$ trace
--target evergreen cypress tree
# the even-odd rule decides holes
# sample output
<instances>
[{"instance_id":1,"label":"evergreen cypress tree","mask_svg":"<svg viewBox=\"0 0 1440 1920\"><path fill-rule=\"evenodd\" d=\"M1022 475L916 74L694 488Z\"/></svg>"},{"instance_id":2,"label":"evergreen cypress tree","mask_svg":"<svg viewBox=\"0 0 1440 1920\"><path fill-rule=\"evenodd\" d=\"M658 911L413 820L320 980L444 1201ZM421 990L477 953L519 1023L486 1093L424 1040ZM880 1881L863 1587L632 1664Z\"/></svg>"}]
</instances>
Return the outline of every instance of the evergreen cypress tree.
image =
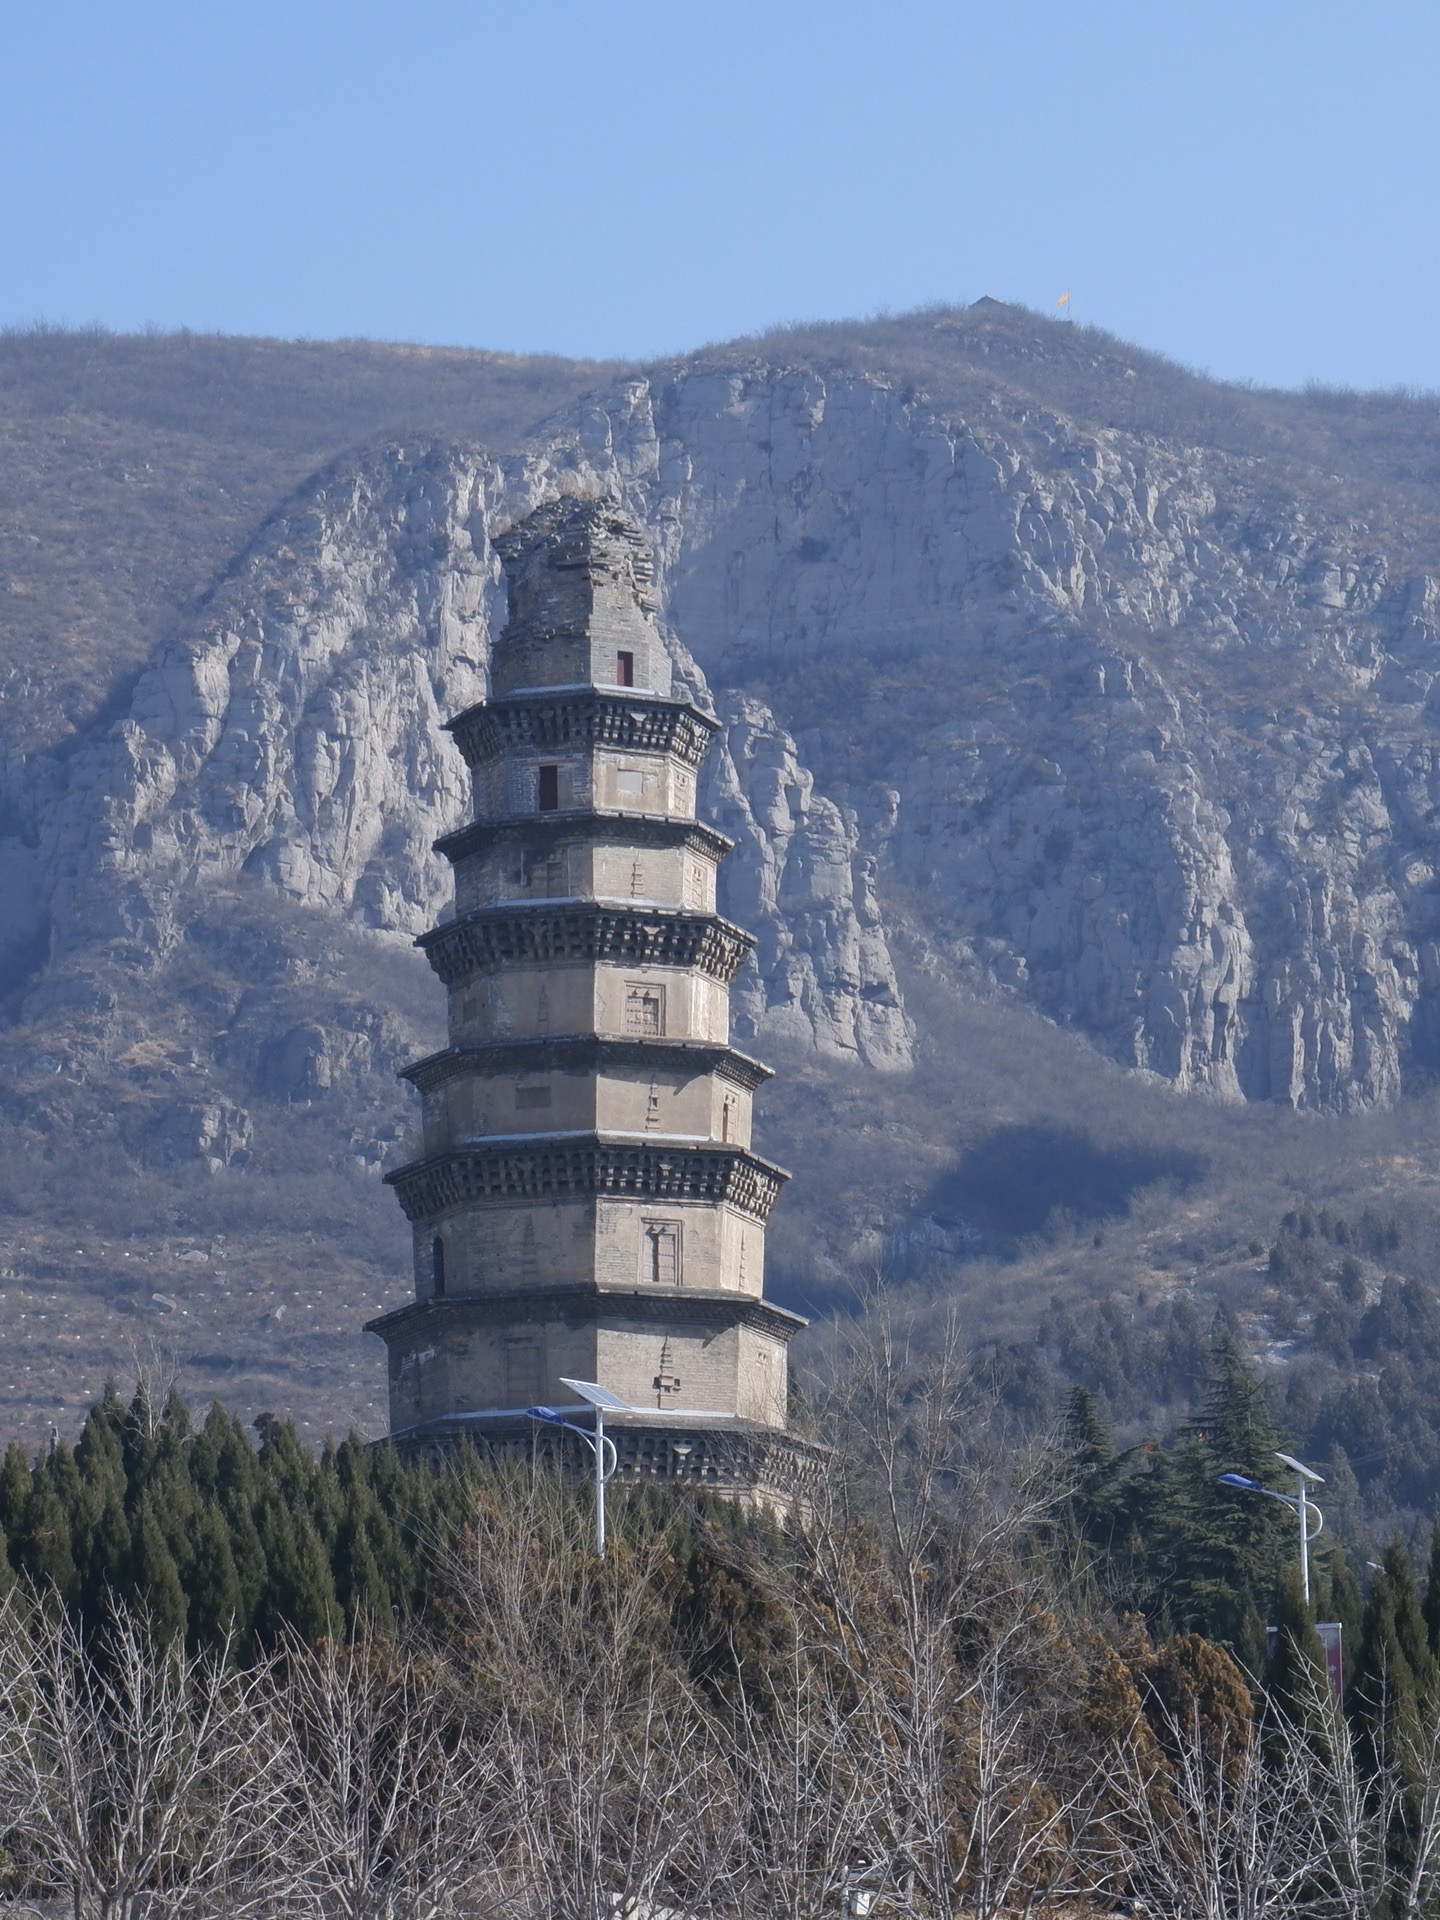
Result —
<instances>
[{"instance_id":1,"label":"evergreen cypress tree","mask_svg":"<svg viewBox=\"0 0 1440 1920\"><path fill-rule=\"evenodd\" d=\"M281 1421L271 1414L261 1414L254 1423L261 1438L258 1460L262 1476L277 1488L291 1511L312 1510L319 1468L301 1445L292 1420Z\"/></svg>"},{"instance_id":2,"label":"evergreen cypress tree","mask_svg":"<svg viewBox=\"0 0 1440 1920\"><path fill-rule=\"evenodd\" d=\"M124 1509L119 1478L95 1490L99 1507L86 1539L83 1559L79 1567L79 1603L82 1616L91 1628L98 1628L111 1608L111 1596L125 1591L129 1585L132 1530Z\"/></svg>"},{"instance_id":3,"label":"evergreen cypress tree","mask_svg":"<svg viewBox=\"0 0 1440 1920\"><path fill-rule=\"evenodd\" d=\"M344 1510L344 1500L337 1469L337 1450L332 1437L327 1435L309 1491L309 1509L319 1537L327 1552L333 1556Z\"/></svg>"},{"instance_id":4,"label":"evergreen cypress tree","mask_svg":"<svg viewBox=\"0 0 1440 1920\"><path fill-rule=\"evenodd\" d=\"M241 1617L249 1627L256 1622L267 1584L266 1559L256 1518L265 1491L257 1457L242 1426L215 1401L191 1455L198 1490L215 1496L229 1531L229 1544L241 1595Z\"/></svg>"},{"instance_id":5,"label":"evergreen cypress tree","mask_svg":"<svg viewBox=\"0 0 1440 1920\"><path fill-rule=\"evenodd\" d=\"M4 1599L13 1589L16 1583L16 1575L9 1557L5 1533L0 1529L0 1600Z\"/></svg>"},{"instance_id":6,"label":"evergreen cypress tree","mask_svg":"<svg viewBox=\"0 0 1440 1920\"><path fill-rule=\"evenodd\" d=\"M116 1475L124 1483L124 1449L125 1411L113 1381L107 1383L103 1396L88 1411L76 1450L77 1464L83 1478L89 1480Z\"/></svg>"},{"instance_id":7,"label":"evergreen cypress tree","mask_svg":"<svg viewBox=\"0 0 1440 1920\"><path fill-rule=\"evenodd\" d=\"M13 1542L21 1530L30 1489L31 1475L30 1462L19 1442L10 1442L0 1472L0 1528Z\"/></svg>"},{"instance_id":8,"label":"evergreen cypress tree","mask_svg":"<svg viewBox=\"0 0 1440 1920\"><path fill-rule=\"evenodd\" d=\"M84 1488L73 1451L64 1441L56 1440L47 1457L37 1470L48 1476L70 1529L72 1544L81 1536L89 1518Z\"/></svg>"},{"instance_id":9,"label":"evergreen cypress tree","mask_svg":"<svg viewBox=\"0 0 1440 1920\"><path fill-rule=\"evenodd\" d=\"M280 1487L272 1484L262 1502L257 1522L268 1575L255 1622L262 1638L273 1643L283 1625L291 1625L306 1639L314 1642L338 1632L341 1621L330 1564L305 1506L290 1508Z\"/></svg>"},{"instance_id":10,"label":"evergreen cypress tree","mask_svg":"<svg viewBox=\"0 0 1440 1920\"><path fill-rule=\"evenodd\" d=\"M20 1568L40 1590L53 1588L67 1604L75 1598L78 1577L72 1554L70 1523L46 1463L39 1464L30 1477L30 1483L16 1543Z\"/></svg>"},{"instance_id":11,"label":"evergreen cypress tree","mask_svg":"<svg viewBox=\"0 0 1440 1920\"><path fill-rule=\"evenodd\" d=\"M83 1524L72 1529L72 1546L78 1569L78 1604L81 1617L91 1631L98 1630L110 1612L115 1597L129 1592L132 1556L132 1528L127 1506L129 1491L125 1469L125 1438L128 1414L112 1379L87 1414L74 1457L86 1495Z\"/></svg>"},{"instance_id":12,"label":"evergreen cypress tree","mask_svg":"<svg viewBox=\"0 0 1440 1920\"><path fill-rule=\"evenodd\" d=\"M1384 1571L1394 1597L1395 1634L1414 1681L1418 1697L1432 1700L1436 1694L1437 1664L1431 1649L1420 1594L1409 1555L1398 1533L1387 1550L1384 1561Z\"/></svg>"},{"instance_id":13,"label":"evergreen cypress tree","mask_svg":"<svg viewBox=\"0 0 1440 1920\"><path fill-rule=\"evenodd\" d=\"M83 1570L89 1555L91 1538L100 1512L100 1504L95 1493L82 1479L75 1455L66 1443L56 1440L45 1459L37 1465L36 1473L49 1479L57 1504L65 1519L65 1532L74 1575L63 1588L66 1604L72 1606L80 1604Z\"/></svg>"},{"instance_id":14,"label":"evergreen cypress tree","mask_svg":"<svg viewBox=\"0 0 1440 1920\"><path fill-rule=\"evenodd\" d=\"M1435 1698L1436 1669L1411 1565L1402 1540L1397 1535L1387 1550L1382 1568L1375 1576L1365 1610L1353 1695L1357 1717L1367 1735L1372 1767L1398 1755L1397 1735L1413 1738L1418 1731L1423 1702Z\"/></svg>"},{"instance_id":15,"label":"evergreen cypress tree","mask_svg":"<svg viewBox=\"0 0 1440 1920\"><path fill-rule=\"evenodd\" d=\"M353 1631L359 1621L368 1620L387 1625L394 1602L374 1552L368 1524L373 1504L367 1489L354 1488L347 1493L333 1552L334 1579L337 1598Z\"/></svg>"},{"instance_id":16,"label":"evergreen cypress tree","mask_svg":"<svg viewBox=\"0 0 1440 1920\"><path fill-rule=\"evenodd\" d=\"M382 1620L390 1609L406 1610L418 1600L416 1567L402 1540L400 1529L382 1503L377 1484L381 1479L378 1461L393 1449L369 1450L352 1433L335 1452L335 1471L344 1507L333 1553L337 1593L351 1619L359 1608ZM411 1490L402 1469L397 1487L401 1500Z\"/></svg>"},{"instance_id":17,"label":"evergreen cypress tree","mask_svg":"<svg viewBox=\"0 0 1440 1920\"><path fill-rule=\"evenodd\" d=\"M167 1645L186 1629L186 1599L178 1570L149 1494L142 1494L133 1518L127 1597L147 1611L156 1639Z\"/></svg>"},{"instance_id":18,"label":"evergreen cypress tree","mask_svg":"<svg viewBox=\"0 0 1440 1920\"><path fill-rule=\"evenodd\" d=\"M126 1414L122 1438L127 1486L131 1491L132 1502L149 1482L151 1464L158 1444L159 1422L155 1416L144 1381L139 1381Z\"/></svg>"},{"instance_id":19,"label":"evergreen cypress tree","mask_svg":"<svg viewBox=\"0 0 1440 1920\"><path fill-rule=\"evenodd\" d=\"M380 1509L396 1523L409 1510L411 1503L410 1475L393 1444L386 1443L371 1449L360 1449L360 1443L351 1436L354 1446L364 1454L364 1469Z\"/></svg>"},{"instance_id":20,"label":"evergreen cypress tree","mask_svg":"<svg viewBox=\"0 0 1440 1920\"><path fill-rule=\"evenodd\" d=\"M176 1419L172 1396L163 1417L145 1478L137 1492L149 1501L183 1584L187 1582L204 1501L191 1476L188 1414Z\"/></svg>"},{"instance_id":21,"label":"evergreen cypress tree","mask_svg":"<svg viewBox=\"0 0 1440 1920\"><path fill-rule=\"evenodd\" d=\"M216 1499L202 1502L195 1523L193 1548L184 1582L188 1636L192 1646L219 1647L232 1640L238 1645L250 1625L231 1548L230 1531Z\"/></svg>"},{"instance_id":22,"label":"evergreen cypress tree","mask_svg":"<svg viewBox=\"0 0 1440 1920\"><path fill-rule=\"evenodd\" d=\"M1275 1611L1275 1636L1266 1669L1267 1690L1293 1720L1304 1725L1316 1718L1316 1707L1325 1701L1328 1683L1324 1649L1315 1628L1316 1618L1313 1605L1305 1600L1298 1568L1290 1569L1282 1581Z\"/></svg>"},{"instance_id":23,"label":"evergreen cypress tree","mask_svg":"<svg viewBox=\"0 0 1440 1920\"><path fill-rule=\"evenodd\" d=\"M1429 1646L1432 1654L1440 1655L1440 1514L1433 1518L1423 1611L1426 1623Z\"/></svg>"},{"instance_id":24,"label":"evergreen cypress tree","mask_svg":"<svg viewBox=\"0 0 1440 1920\"><path fill-rule=\"evenodd\" d=\"M1316 1597L1316 1619L1340 1623L1344 1698L1348 1704L1352 1694L1363 1634L1365 1603L1357 1578L1344 1552L1336 1545L1329 1552L1312 1559L1312 1576Z\"/></svg>"}]
</instances>

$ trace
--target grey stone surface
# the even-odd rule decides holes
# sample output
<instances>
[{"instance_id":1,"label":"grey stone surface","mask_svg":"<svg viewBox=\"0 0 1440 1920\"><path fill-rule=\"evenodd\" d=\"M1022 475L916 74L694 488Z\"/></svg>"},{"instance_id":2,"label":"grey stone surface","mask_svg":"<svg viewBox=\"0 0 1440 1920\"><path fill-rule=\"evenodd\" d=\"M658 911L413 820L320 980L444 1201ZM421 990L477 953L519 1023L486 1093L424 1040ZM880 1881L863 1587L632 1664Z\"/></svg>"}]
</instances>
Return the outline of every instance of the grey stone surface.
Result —
<instances>
[{"instance_id":1,"label":"grey stone surface","mask_svg":"<svg viewBox=\"0 0 1440 1920\"><path fill-rule=\"evenodd\" d=\"M388 448L335 468L266 529L217 590L193 630L162 649L138 683L124 719L75 758L65 789L42 819L38 854L16 847L12 861L30 917L16 916L17 939L37 921L35 870L43 875L54 961L116 941L142 969L172 950L206 891L258 876L294 904L336 910L381 933L411 937L449 910L451 875L430 844L464 817L469 776L440 723L484 694L491 639L500 615L499 566L489 537L569 478L547 462L501 466L470 450ZM742 702L734 705L738 744L712 806L737 825L736 885L765 941L765 966L746 982L745 1011L752 1031L775 1027L874 1059L902 1057L909 1041L854 825L819 795L782 730ZM260 1079L263 1091L302 1098L324 1084L338 1046L286 1032L273 1035ZM804 806L782 826L772 764L778 753ZM704 676L671 635L675 662L699 705L712 706ZM44 1019L68 976L56 968L30 995L30 1013ZM856 1015L857 995L879 983L890 1003ZM792 903L804 952L798 960L787 914Z\"/></svg>"},{"instance_id":2,"label":"grey stone surface","mask_svg":"<svg viewBox=\"0 0 1440 1920\"><path fill-rule=\"evenodd\" d=\"M398 942L443 911L447 880L428 846L464 812L463 768L438 721L482 694L499 595L491 536L557 490L598 490L620 498L655 543L657 601L674 636L674 668L725 726L707 771L703 808L739 845L724 874L732 910L762 941L735 1008L758 1040L785 1033L873 1068L904 1068L913 1042L892 966L897 936L960 977L1026 998L1127 1063L1189 1087L1334 1111L1393 1101L1409 1064L1440 1062L1439 583L1393 555L1383 526L1326 523L1306 497L1259 484L1252 461L1137 433L1091 432L1040 408L943 418L920 394L758 359L694 363L602 394L513 459L432 443L373 449L336 464L272 520L140 677L123 717L60 763L6 763L0 938L16 967L50 943L50 966L31 977L27 1012L40 1019L110 992L85 956L144 969L183 943L198 898L250 875L302 909L329 909Z\"/></svg>"}]
</instances>

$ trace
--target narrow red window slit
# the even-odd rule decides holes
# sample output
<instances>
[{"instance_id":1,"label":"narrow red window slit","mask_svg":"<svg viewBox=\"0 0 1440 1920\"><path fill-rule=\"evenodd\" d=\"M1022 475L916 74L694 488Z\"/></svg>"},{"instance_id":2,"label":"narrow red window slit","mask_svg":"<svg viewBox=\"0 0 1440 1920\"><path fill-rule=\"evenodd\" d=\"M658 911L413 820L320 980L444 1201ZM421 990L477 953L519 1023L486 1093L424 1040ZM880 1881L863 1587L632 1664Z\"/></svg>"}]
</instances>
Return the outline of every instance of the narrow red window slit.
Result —
<instances>
[{"instance_id":1,"label":"narrow red window slit","mask_svg":"<svg viewBox=\"0 0 1440 1920\"><path fill-rule=\"evenodd\" d=\"M559 802L559 767L555 765L542 765L538 770L538 808L542 811L558 810Z\"/></svg>"},{"instance_id":2,"label":"narrow red window slit","mask_svg":"<svg viewBox=\"0 0 1440 1920\"><path fill-rule=\"evenodd\" d=\"M617 655L616 684L623 687L634 687L634 652L620 651Z\"/></svg>"}]
</instances>

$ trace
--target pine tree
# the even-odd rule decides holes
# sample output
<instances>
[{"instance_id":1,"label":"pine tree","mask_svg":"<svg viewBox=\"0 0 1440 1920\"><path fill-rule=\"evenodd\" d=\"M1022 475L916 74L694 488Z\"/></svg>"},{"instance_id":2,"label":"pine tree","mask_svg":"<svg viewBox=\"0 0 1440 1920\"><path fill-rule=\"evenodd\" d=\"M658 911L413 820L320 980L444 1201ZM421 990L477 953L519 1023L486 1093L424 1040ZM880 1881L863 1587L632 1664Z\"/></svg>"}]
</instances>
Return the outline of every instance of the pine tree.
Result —
<instances>
[{"instance_id":1,"label":"pine tree","mask_svg":"<svg viewBox=\"0 0 1440 1920\"><path fill-rule=\"evenodd\" d=\"M1279 1437L1263 1387L1231 1328L1221 1324L1212 1349L1203 1407L1194 1425L1196 1480L1192 1491L1195 1533L1193 1577L1211 1597L1209 1606L1199 1610L1196 1626L1231 1646L1251 1671L1257 1671L1265 1653L1264 1616L1295 1549L1290 1527L1276 1502L1220 1484L1220 1474L1234 1471L1265 1482L1273 1472Z\"/></svg>"},{"instance_id":2,"label":"pine tree","mask_svg":"<svg viewBox=\"0 0 1440 1920\"><path fill-rule=\"evenodd\" d=\"M1101 1413L1097 1396L1079 1385L1071 1390L1065 1421L1065 1445L1076 1483L1068 1505L1078 1535L1099 1550L1112 1546L1122 1507L1124 1469L1122 1457L1115 1453L1111 1430Z\"/></svg>"},{"instance_id":3,"label":"pine tree","mask_svg":"<svg viewBox=\"0 0 1440 1920\"><path fill-rule=\"evenodd\" d=\"M1205 1399L1195 1424L1224 1470L1237 1471L1260 1478L1272 1472L1279 1438L1266 1393L1231 1326L1218 1324L1204 1385Z\"/></svg>"}]
</instances>

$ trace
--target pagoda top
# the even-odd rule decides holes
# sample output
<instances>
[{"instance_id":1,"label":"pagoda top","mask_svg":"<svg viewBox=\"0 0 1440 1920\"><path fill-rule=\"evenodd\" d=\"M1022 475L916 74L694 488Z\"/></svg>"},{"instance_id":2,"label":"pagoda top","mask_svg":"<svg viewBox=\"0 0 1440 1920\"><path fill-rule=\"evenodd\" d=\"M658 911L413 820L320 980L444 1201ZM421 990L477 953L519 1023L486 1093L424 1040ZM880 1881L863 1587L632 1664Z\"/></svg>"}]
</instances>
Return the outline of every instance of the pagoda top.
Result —
<instances>
[{"instance_id":1,"label":"pagoda top","mask_svg":"<svg viewBox=\"0 0 1440 1920\"><path fill-rule=\"evenodd\" d=\"M614 500L566 497L545 503L494 541L508 581L508 617L491 656L492 691L497 695L583 685L628 687L669 698L673 686L670 656L657 623L652 561L643 529Z\"/></svg>"}]
</instances>

